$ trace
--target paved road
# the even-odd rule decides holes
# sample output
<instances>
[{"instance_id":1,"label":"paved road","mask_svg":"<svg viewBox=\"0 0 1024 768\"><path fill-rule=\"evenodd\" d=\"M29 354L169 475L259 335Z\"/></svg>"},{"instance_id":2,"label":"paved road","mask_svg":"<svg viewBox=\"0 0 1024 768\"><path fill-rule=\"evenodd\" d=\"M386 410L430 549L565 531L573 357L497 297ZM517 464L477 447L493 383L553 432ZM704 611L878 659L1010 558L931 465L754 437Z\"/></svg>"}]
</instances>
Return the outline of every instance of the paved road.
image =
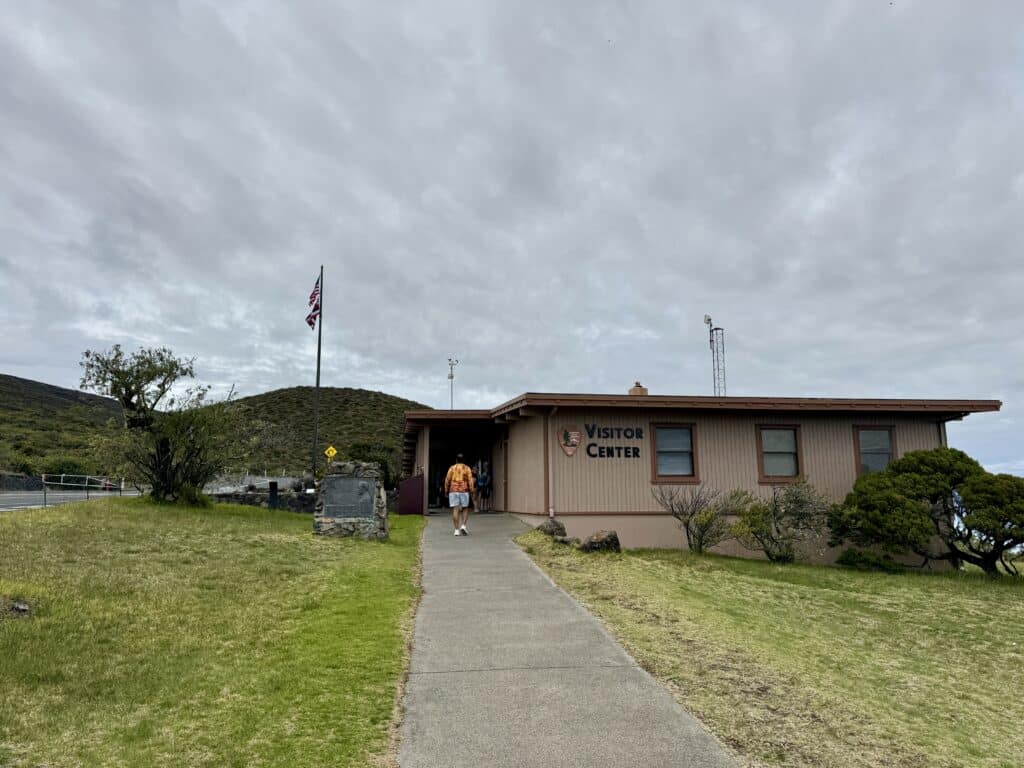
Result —
<instances>
[{"instance_id":1,"label":"paved road","mask_svg":"<svg viewBox=\"0 0 1024 768\"><path fill-rule=\"evenodd\" d=\"M609 768L613 766L736 768L724 749L615 643L589 613L551 582L510 539L525 529L522 523L506 515L472 517L470 537L455 537L446 518L429 518L423 545L423 600L417 613L410 676L406 690L399 756L401 768L524 767L568 767Z\"/></svg>"},{"instance_id":2,"label":"paved road","mask_svg":"<svg viewBox=\"0 0 1024 768\"><path fill-rule=\"evenodd\" d=\"M9 491L0 493L0 511L24 508L40 507L44 505L44 495L42 491ZM46 505L51 506L74 501L82 501L87 499L85 491L62 491L48 490L46 494ZM90 491L88 495L89 499L120 495L116 492L106 493L102 492ZM125 490L123 496L132 496L139 495L136 491Z\"/></svg>"}]
</instances>

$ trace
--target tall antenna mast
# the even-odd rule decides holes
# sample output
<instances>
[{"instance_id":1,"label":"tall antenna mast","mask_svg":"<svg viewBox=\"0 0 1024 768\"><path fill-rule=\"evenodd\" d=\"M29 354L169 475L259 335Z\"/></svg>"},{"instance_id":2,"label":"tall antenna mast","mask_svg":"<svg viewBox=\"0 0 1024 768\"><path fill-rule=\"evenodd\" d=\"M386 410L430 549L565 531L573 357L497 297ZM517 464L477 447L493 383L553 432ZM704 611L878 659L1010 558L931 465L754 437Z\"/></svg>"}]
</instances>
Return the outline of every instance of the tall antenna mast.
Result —
<instances>
[{"instance_id":1,"label":"tall antenna mast","mask_svg":"<svg viewBox=\"0 0 1024 768\"><path fill-rule=\"evenodd\" d=\"M714 396L726 397L725 353L724 334L724 328L714 326L710 315L704 315L704 322L709 328L709 345L712 353L713 367L713 376Z\"/></svg>"},{"instance_id":2,"label":"tall antenna mast","mask_svg":"<svg viewBox=\"0 0 1024 768\"><path fill-rule=\"evenodd\" d=\"M449 357L448 362L450 370L448 376L450 383L450 409L454 409L454 369L459 363L458 359Z\"/></svg>"}]
</instances>

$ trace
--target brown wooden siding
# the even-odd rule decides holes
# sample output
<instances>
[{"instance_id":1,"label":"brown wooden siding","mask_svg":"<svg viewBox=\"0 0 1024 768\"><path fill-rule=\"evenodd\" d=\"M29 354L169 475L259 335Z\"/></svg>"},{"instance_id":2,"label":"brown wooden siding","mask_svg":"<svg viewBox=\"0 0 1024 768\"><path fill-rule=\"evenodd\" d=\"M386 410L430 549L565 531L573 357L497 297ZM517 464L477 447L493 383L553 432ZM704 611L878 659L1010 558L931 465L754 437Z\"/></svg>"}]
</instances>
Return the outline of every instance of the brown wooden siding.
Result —
<instances>
[{"instance_id":1,"label":"brown wooden siding","mask_svg":"<svg viewBox=\"0 0 1024 768\"><path fill-rule=\"evenodd\" d=\"M702 484L725 490L740 488L764 494L768 487L758 483L757 424L799 424L804 477L828 497L839 502L851 488L858 474L853 425L893 425L897 456L912 450L938 447L941 443L935 421L926 417L878 416L861 413L840 416L784 413L717 414L695 411L671 413L660 411L582 410L562 408L552 417L550 433L552 504L555 514L661 512L651 493L651 422L693 424ZM510 511L543 513L543 455L540 444L543 419L537 417L514 423L510 436ZM589 439L584 428L588 422L611 427L640 427L645 431L643 440ZM639 458L593 458L587 455L587 444L594 441L603 445L640 447ZM573 425L583 430L583 442L573 457L566 456L557 443L563 427Z\"/></svg>"},{"instance_id":2,"label":"brown wooden siding","mask_svg":"<svg viewBox=\"0 0 1024 768\"><path fill-rule=\"evenodd\" d=\"M544 513L544 468L543 417L535 417L513 422L509 425L508 464L508 511L536 514Z\"/></svg>"}]
</instances>

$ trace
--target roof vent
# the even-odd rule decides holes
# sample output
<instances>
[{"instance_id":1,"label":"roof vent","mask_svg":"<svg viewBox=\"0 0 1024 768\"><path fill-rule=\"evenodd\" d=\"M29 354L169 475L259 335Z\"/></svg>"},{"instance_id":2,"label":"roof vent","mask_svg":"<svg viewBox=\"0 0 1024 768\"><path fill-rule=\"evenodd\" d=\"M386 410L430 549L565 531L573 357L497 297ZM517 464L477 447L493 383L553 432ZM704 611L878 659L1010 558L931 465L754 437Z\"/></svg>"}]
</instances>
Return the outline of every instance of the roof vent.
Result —
<instances>
[{"instance_id":1,"label":"roof vent","mask_svg":"<svg viewBox=\"0 0 1024 768\"><path fill-rule=\"evenodd\" d=\"M628 394L631 396L646 396L649 394L647 388L643 386L638 380L634 385L634 386L629 389Z\"/></svg>"}]
</instances>

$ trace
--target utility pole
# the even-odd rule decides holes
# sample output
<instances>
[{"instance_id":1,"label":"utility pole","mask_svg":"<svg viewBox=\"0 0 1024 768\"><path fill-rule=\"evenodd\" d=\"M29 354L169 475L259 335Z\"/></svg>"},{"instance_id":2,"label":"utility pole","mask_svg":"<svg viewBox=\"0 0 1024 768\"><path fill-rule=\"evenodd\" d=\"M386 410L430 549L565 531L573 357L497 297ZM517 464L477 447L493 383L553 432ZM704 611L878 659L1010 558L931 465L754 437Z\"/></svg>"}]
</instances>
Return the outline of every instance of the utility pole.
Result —
<instances>
[{"instance_id":1,"label":"utility pole","mask_svg":"<svg viewBox=\"0 0 1024 768\"><path fill-rule=\"evenodd\" d=\"M717 398L726 396L725 354L724 337L724 328L714 326L710 315L704 315L704 322L709 328L709 345L712 353L714 394Z\"/></svg>"},{"instance_id":2,"label":"utility pole","mask_svg":"<svg viewBox=\"0 0 1024 768\"><path fill-rule=\"evenodd\" d=\"M460 363L457 359L450 357L448 358L449 370L448 378L450 382L450 409L454 410L454 368Z\"/></svg>"}]
</instances>

